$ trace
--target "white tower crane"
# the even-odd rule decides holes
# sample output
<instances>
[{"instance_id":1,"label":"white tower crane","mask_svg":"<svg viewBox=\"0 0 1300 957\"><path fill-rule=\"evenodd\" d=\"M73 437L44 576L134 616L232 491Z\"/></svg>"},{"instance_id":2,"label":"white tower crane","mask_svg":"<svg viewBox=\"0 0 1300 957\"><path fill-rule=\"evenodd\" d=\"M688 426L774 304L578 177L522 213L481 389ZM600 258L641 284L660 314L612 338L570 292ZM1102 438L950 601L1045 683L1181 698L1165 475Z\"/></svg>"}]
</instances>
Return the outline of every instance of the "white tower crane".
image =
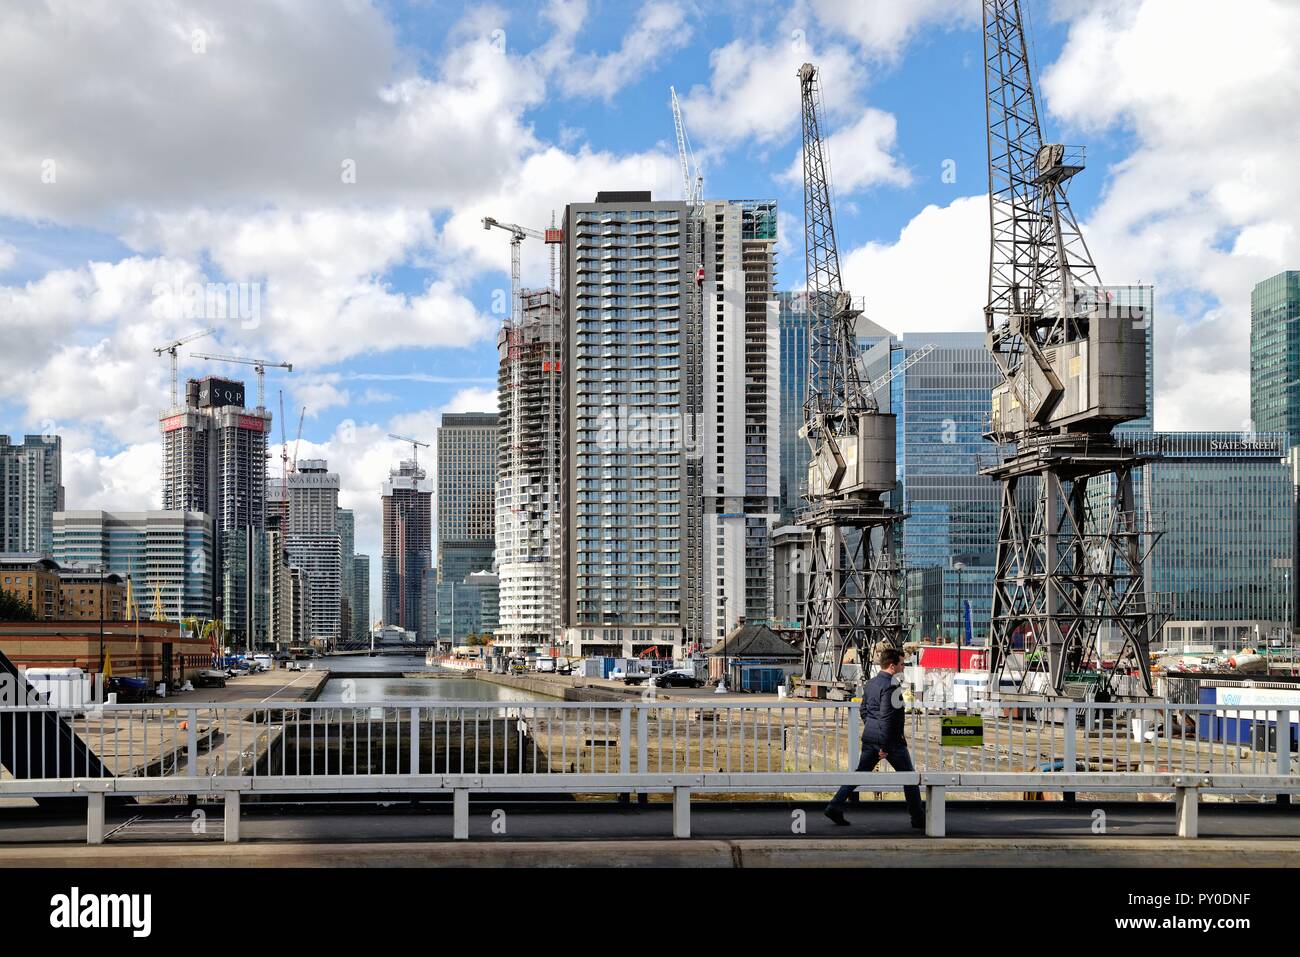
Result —
<instances>
[{"instance_id":1,"label":"white tower crane","mask_svg":"<svg viewBox=\"0 0 1300 957\"><path fill-rule=\"evenodd\" d=\"M413 448L413 460L418 466L418 448L423 447L427 448L431 447L430 443L422 441L412 437L389 433L388 438L410 443Z\"/></svg>"},{"instance_id":2,"label":"white tower crane","mask_svg":"<svg viewBox=\"0 0 1300 957\"><path fill-rule=\"evenodd\" d=\"M170 358L171 388L171 407L176 408L178 401L178 348L182 345L215 333L215 329L210 328L190 334L171 343L154 349L155 354L160 356L166 353Z\"/></svg>"},{"instance_id":3,"label":"white tower crane","mask_svg":"<svg viewBox=\"0 0 1300 957\"><path fill-rule=\"evenodd\" d=\"M680 103L674 87L670 86L671 102L683 182L683 198L689 205L697 205L703 200L703 178L698 165L695 161L682 117Z\"/></svg>"},{"instance_id":4,"label":"white tower crane","mask_svg":"<svg viewBox=\"0 0 1300 957\"><path fill-rule=\"evenodd\" d=\"M506 322L507 358L510 363L512 402L509 479L512 498L519 493L518 467L521 444L521 416L517 407L520 375L519 328L522 323L522 303L520 269L520 245L525 238L538 239L553 247L563 242L563 231L553 228L544 231L511 223L504 223L492 217L484 217L483 222L484 229L489 231L494 227L507 231L511 237L511 287L512 299L511 314Z\"/></svg>"},{"instance_id":5,"label":"white tower crane","mask_svg":"<svg viewBox=\"0 0 1300 957\"><path fill-rule=\"evenodd\" d=\"M249 365L253 366L257 377L258 410L264 410L264 380L266 367L282 368L288 371L292 371L293 367L291 363L264 359L195 353L191 353L192 357L196 358Z\"/></svg>"}]
</instances>

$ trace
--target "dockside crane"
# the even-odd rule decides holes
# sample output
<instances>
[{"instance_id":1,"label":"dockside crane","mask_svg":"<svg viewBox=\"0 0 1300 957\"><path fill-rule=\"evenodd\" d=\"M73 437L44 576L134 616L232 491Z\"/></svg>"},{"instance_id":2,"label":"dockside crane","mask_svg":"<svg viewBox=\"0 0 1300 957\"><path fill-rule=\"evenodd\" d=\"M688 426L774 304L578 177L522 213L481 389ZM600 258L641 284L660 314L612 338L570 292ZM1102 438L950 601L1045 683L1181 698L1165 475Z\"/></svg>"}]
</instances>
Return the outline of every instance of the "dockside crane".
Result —
<instances>
[{"instance_id":1,"label":"dockside crane","mask_svg":"<svg viewBox=\"0 0 1300 957\"><path fill-rule=\"evenodd\" d=\"M265 359L196 353L191 353L192 357L201 359L249 365L253 366L256 375L257 383L258 410L265 411L264 381L265 372L268 367L281 368L287 371L292 371L293 367L291 363Z\"/></svg>"},{"instance_id":2,"label":"dockside crane","mask_svg":"<svg viewBox=\"0 0 1300 957\"><path fill-rule=\"evenodd\" d=\"M982 470L1000 484L1000 501L990 635L991 688L1010 672L1022 694L1062 697L1144 695L1153 693L1148 650L1160 617L1145 583L1143 566L1159 535L1139 521L1134 508L1132 472L1143 459L1112 436L1113 426L1146 415L1145 376L1148 322L1140 307L1117 307L1101 280L1067 197L1069 184L1085 167L1084 148L1043 141L1020 0L983 0L983 14L991 235L988 299L985 309L986 345L1005 380L993 390L989 437L1004 451L998 465ZM1117 646L1112 665L1105 665L1107 641Z\"/></svg>"},{"instance_id":3,"label":"dockside crane","mask_svg":"<svg viewBox=\"0 0 1300 957\"><path fill-rule=\"evenodd\" d=\"M901 648L903 633L900 598L901 578L895 543L903 513L884 497L895 490L895 415L882 411L862 371L855 329L861 313L843 287L833 221L829 174L820 124L820 98L817 67L805 62L798 72L801 89L806 270L809 314L808 386L801 434L811 447L806 506L800 520L810 531L810 570L804 621L803 693L815 697L847 698L869 674L870 658L883 645Z\"/></svg>"},{"instance_id":4,"label":"dockside crane","mask_svg":"<svg viewBox=\"0 0 1300 957\"><path fill-rule=\"evenodd\" d=\"M196 332L181 338L167 345L158 347L153 350L157 356L161 356L165 353L170 357L171 408L175 408L178 403L178 351L180 346L212 334L217 330L211 328Z\"/></svg>"}]
</instances>

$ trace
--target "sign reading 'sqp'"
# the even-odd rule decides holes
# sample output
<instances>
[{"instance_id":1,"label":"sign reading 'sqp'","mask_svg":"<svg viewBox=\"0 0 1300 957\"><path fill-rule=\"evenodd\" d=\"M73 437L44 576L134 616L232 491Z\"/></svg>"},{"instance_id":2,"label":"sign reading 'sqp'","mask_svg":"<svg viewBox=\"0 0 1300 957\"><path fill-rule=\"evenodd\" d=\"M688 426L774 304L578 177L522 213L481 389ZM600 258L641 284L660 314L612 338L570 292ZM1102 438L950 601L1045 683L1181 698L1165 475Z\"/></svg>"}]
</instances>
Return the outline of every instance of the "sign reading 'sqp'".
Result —
<instances>
[{"instance_id":1,"label":"sign reading 'sqp'","mask_svg":"<svg viewBox=\"0 0 1300 957\"><path fill-rule=\"evenodd\" d=\"M983 746L983 720L981 716L975 715L955 715L941 718L941 746Z\"/></svg>"}]
</instances>

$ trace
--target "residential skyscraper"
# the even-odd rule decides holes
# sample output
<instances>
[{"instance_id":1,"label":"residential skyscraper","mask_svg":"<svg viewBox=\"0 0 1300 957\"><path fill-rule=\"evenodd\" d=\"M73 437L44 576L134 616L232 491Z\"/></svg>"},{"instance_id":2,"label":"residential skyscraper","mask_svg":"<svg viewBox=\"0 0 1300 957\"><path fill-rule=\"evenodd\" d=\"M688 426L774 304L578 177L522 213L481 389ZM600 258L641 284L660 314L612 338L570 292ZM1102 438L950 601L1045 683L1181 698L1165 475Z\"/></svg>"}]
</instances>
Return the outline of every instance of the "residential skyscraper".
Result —
<instances>
[{"instance_id":1,"label":"residential skyscraper","mask_svg":"<svg viewBox=\"0 0 1300 957\"><path fill-rule=\"evenodd\" d=\"M304 572L309 582L310 598L311 638L333 643L340 639L341 563L340 535L337 528L339 476L328 471L326 460L299 460L296 471L288 475L289 529L285 542L289 565Z\"/></svg>"},{"instance_id":2,"label":"residential skyscraper","mask_svg":"<svg viewBox=\"0 0 1300 957\"><path fill-rule=\"evenodd\" d=\"M781 495L780 466L779 308L775 298L776 201L708 201L703 204L702 344L703 422L703 564L706 584L704 646L722 642L741 620L766 623L773 617L772 533L778 522Z\"/></svg>"},{"instance_id":3,"label":"residential skyscraper","mask_svg":"<svg viewBox=\"0 0 1300 957\"><path fill-rule=\"evenodd\" d=\"M163 459L162 474L162 506L164 510L198 511L212 516L214 524L214 551L212 559L217 572L216 614L222 618L227 638L234 644L260 644L268 635L255 632L269 620L264 607L268 584L267 554L264 534L267 442L272 420L269 410L245 407L244 382L211 376L187 382L184 407L167 409L160 417Z\"/></svg>"},{"instance_id":4,"label":"residential skyscraper","mask_svg":"<svg viewBox=\"0 0 1300 957\"><path fill-rule=\"evenodd\" d=\"M696 642L702 633L702 449L698 436L702 397L701 331L688 315L699 266L689 207L682 201L652 201L650 192L601 192L594 203L570 204L565 210L564 333L565 432L563 486L565 633L574 654L638 655L654 644L680 655L689 629Z\"/></svg>"},{"instance_id":5,"label":"residential skyscraper","mask_svg":"<svg viewBox=\"0 0 1300 957\"><path fill-rule=\"evenodd\" d=\"M448 413L443 415L437 438L437 568L439 581L462 581L467 574L492 569L495 538L494 505L498 450L498 415L494 413Z\"/></svg>"},{"instance_id":6,"label":"residential skyscraper","mask_svg":"<svg viewBox=\"0 0 1300 957\"><path fill-rule=\"evenodd\" d=\"M356 554L353 558L353 641L368 640L371 626L370 613L370 560L368 555Z\"/></svg>"},{"instance_id":7,"label":"residential skyscraper","mask_svg":"<svg viewBox=\"0 0 1300 957\"><path fill-rule=\"evenodd\" d=\"M518 650L549 647L562 637L558 584L562 524L558 509L562 420L562 317L558 292L547 290L524 290L521 295L522 321L517 329L502 329L498 337L499 440L495 514L495 559L500 585L500 608L497 642L505 647Z\"/></svg>"},{"instance_id":8,"label":"residential skyscraper","mask_svg":"<svg viewBox=\"0 0 1300 957\"><path fill-rule=\"evenodd\" d=\"M416 460L401 462L397 469L392 470L382 488L382 610L384 624L396 625L414 633L428 630L428 623L423 620L425 574L431 565L432 547L432 484Z\"/></svg>"},{"instance_id":9,"label":"residential skyscraper","mask_svg":"<svg viewBox=\"0 0 1300 957\"><path fill-rule=\"evenodd\" d=\"M53 514L64 509L64 490L61 477L61 437L56 435L25 435L21 445L14 445L8 435L0 434L0 552L50 554L52 546Z\"/></svg>"},{"instance_id":10,"label":"residential skyscraper","mask_svg":"<svg viewBox=\"0 0 1300 957\"><path fill-rule=\"evenodd\" d=\"M340 591L341 607L340 636L341 640L349 640L353 635L354 595L355 518L353 510L340 508L336 512L336 527L340 540Z\"/></svg>"},{"instance_id":11,"label":"residential skyscraper","mask_svg":"<svg viewBox=\"0 0 1300 957\"><path fill-rule=\"evenodd\" d=\"M1292 447L1300 446L1300 271L1285 271L1258 283L1251 294L1251 417L1253 430L1261 432L1285 432Z\"/></svg>"},{"instance_id":12,"label":"residential skyscraper","mask_svg":"<svg viewBox=\"0 0 1300 957\"><path fill-rule=\"evenodd\" d=\"M104 566L106 570L131 580L134 597L145 618L154 617L156 603L164 620L177 622L191 616L206 620L213 616L214 580L211 558L214 535L212 517L200 512L171 510L136 512L111 512L96 510L60 511L54 514L52 558L61 565Z\"/></svg>"}]
</instances>

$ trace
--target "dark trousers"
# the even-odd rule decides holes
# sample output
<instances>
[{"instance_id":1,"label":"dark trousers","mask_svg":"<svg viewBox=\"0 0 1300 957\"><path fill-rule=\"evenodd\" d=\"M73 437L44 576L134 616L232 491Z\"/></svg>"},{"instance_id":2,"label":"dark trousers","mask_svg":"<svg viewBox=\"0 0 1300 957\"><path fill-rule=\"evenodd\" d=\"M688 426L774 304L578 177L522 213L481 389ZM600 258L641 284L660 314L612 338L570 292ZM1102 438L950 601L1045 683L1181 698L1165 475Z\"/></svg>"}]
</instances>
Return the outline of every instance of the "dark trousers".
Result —
<instances>
[{"instance_id":1,"label":"dark trousers","mask_svg":"<svg viewBox=\"0 0 1300 957\"><path fill-rule=\"evenodd\" d=\"M912 772L914 768L906 743L892 748L885 748L886 759L896 772ZM881 745L864 740L861 745L861 753L856 772L871 772L881 760L879 753ZM915 785L904 786L904 792L909 814L913 820L922 820L924 812L919 787ZM842 808L848 801L857 786L845 785L839 788L830 803L832 808Z\"/></svg>"}]
</instances>

